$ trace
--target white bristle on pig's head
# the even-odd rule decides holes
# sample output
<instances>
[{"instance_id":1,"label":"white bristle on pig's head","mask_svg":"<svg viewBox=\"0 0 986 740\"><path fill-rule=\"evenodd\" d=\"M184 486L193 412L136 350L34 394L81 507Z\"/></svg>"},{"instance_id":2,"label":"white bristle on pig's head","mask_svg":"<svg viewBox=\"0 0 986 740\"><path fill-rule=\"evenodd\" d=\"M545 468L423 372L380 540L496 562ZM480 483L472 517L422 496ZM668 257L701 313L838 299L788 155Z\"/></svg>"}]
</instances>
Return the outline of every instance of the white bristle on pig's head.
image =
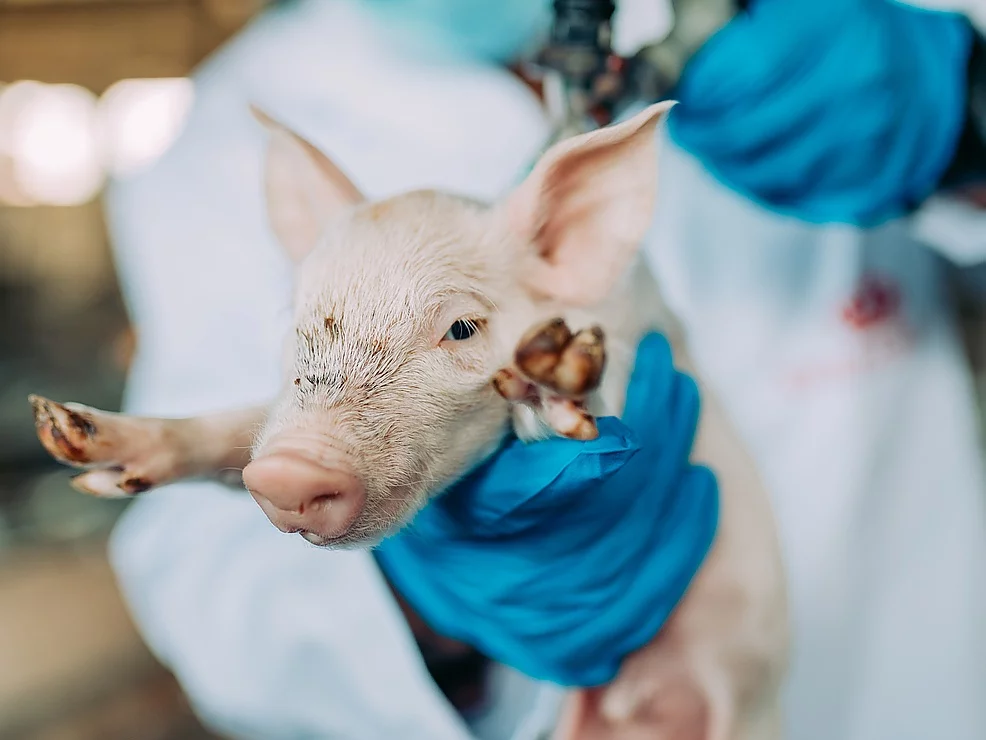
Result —
<instances>
[{"instance_id":1,"label":"white bristle on pig's head","mask_svg":"<svg viewBox=\"0 0 986 740\"><path fill-rule=\"evenodd\" d=\"M345 175L317 149L261 112L254 112L272 134L267 159L267 200L272 229L297 267L294 340L285 389L255 445L254 459L244 472L245 483L274 524L318 544L336 547L370 545L408 520L426 501L494 449L509 428L510 408L490 385L492 374L509 363L518 339L537 320L604 301L633 255L648 226L656 181L655 127L671 104L660 104L622 124L561 143L548 152L526 180L501 203L489 206L442 192L418 191L375 202L366 201Z\"/></svg>"}]
</instances>

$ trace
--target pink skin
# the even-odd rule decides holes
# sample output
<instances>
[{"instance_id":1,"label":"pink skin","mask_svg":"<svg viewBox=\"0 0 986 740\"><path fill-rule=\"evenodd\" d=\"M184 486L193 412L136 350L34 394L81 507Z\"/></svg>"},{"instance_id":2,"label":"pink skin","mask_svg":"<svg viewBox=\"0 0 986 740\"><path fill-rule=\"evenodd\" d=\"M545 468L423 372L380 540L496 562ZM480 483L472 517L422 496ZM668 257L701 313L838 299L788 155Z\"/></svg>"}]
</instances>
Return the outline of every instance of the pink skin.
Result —
<instances>
[{"instance_id":1,"label":"pink skin","mask_svg":"<svg viewBox=\"0 0 986 740\"><path fill-rule=\"evenodd\" d=\"M91 469L77 479L76 487L100 495L132 494L179 478L241 467L246 486L275 526L330 548L368 547L409 520L426 502L494 449L510 426L525 441L557 434L588 439L595 433L591 415L620 413L636 346L644 333L657 328L676 340L674 327L652 279L635 254L650 222L657 184L656 126L670 106L660 103L621 124L561 142L549 150L522 184L491 207L443 193L420 191L370 203L333 163L306 141L257 111L271 135L265 181L272 232L297 266L294 321L282 392L270 407L184 420L137 419L35 399L39 437L55 457ZM556 740L775 740L780 737L779 688L786 664L787 616L783 574L768 496L747 453L709 389L705 388L694 459L716 469L721 495L720 527L713 549L683 600L653 642L627 658L611 686L569 694ZM577 331L570 345L557 340L573 333L554 324L537 343L523 344L527 330L558 316ZM591 326L606 332L606 370L597 389L588 380L601 370L602 340ZM695 374L680 346L675 346L678 365Z\"/></svg>"}]
</instances>

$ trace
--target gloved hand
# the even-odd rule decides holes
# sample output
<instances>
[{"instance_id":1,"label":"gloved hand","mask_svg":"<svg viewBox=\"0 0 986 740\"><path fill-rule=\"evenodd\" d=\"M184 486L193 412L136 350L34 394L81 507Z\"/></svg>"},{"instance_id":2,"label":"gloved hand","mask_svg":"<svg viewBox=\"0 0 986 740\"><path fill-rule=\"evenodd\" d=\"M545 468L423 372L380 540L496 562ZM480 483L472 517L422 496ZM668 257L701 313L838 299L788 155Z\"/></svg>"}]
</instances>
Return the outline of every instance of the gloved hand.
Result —
<instances>
[{"instance_id":1,"label":"gloved hand","mask_svg":"<svg viewBox=\"0 0 986 740\"><path fill-rule=\"evenodd\" d=\"M665 339L653 335L642 342L629 388L623 422L611 417L598 420L600 436L589 443L556 439L526 445L514 439L489 461L424 509L403 532L383 542L376 551L377 561L398 592L438 633L464 642L534 678L577 687L598 686L613 680L624 657L652 640L678 602L711 546L718 519L718 488L710 470L688 464L698 417L699 399L694 381L673 369L670 347Z\"/></svg>"},{"instance_id":2,"label":"gloved hand","mask_svg":"<svg viewBox=\"0 0 986 740\"><path fill-rule=\"evenodd\" d=\"M691 58L672 96L681 102L669 116L669 131L675 142L695 155L721 182L768 208L813 222L843 222L867 227L904 214L932 193L955 152L964 118L968 56L973 36L971 25L961 16L924 10L892 0L751 0L749 6L714 36Z\"/></svg>"}]
</instances>

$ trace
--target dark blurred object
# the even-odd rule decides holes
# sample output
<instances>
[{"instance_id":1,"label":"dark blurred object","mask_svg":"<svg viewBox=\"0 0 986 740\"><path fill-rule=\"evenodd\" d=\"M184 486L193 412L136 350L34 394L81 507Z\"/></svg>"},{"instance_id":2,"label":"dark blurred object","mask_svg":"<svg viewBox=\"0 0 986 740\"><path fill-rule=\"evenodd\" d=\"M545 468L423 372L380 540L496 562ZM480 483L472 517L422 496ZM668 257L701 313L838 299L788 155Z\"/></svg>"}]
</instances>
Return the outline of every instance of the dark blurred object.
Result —
<instances>
[{"instance_id":1,"label":"dark blurred object","mask_svg":"<svg viewBox=\"0 0 986 740\"><path fill-rule=\"evenodd\" d=\"M388 583L390 591L405 617L419 649L426 668L435 684L454 708L465 716L472 715L486 708L491 661L485 656L467 644L441 636L431 628L392 585Z\"/></svg>"},{"instance_id":2,"label":"dark blurred object","mask_svg":"<svg viewBox=\"0 0 986 740\"><path fill-rule=\"evenodd\" d=\"M535 59L535 64L543 74L543 92L548 111L554 119L555 130L548 145L604 124L611 118L622 83L620 72L622 61L611 52L611 26L615 5L611 0L554 0L554 18L548 42Z\"/></svg>"},{"instance_id":3,"label":"dark blurred object","mask_svg":"<svg viewBox=\"0 0 986 740\"><path fill-rule=\"evenodd\" d=\"M711 37L728 23L735 15L746 7L746 0L672 0L674 24L668 35L659 42L644 47L628 61L626 74L628 91L638 99L649 102L666 97L677 84L688 61Z\"/></svg>"},{"instance_id":4,"label":"dark blurred object","mask_svg":"<svg viewBox=\"0 0 986 740\"><path fill-rule=\"evenodd\" d=\"M545 70L545 100L556 121L556 130L552 142L607 124L635 103L651 103L666 97L675 86L689 58L746 4L738 0L673 0L674 24L668 35L659 42L644 47L628 60L613 54L611 43L612 18L617 7L613 0L554 0L554 21L548 43L536 58L536 64Z\"/></svg>"},{"instance_id":5,"label":"dark blurred object","mask_svg":"<svg viewBox=\"0 0 986 740\"><path fill-rule=\"evenodd\" d=\"M979 407L981 439L986 456L986 262L975 266L955 270L955 276L951 287L957 306L960 322L960 326L973 372Z\"/></svg>"},{"instance_id":6,"label":"dark blurred object","mask_svg":"<svg viewBox=\"0 0 986 740\"><path fill-rule=\"evenodd\" d=\"M127 367L119 362L118 343L128 330L128 321L111 260L100 206L96 203L68 208L0 209L0 441L0 470L52 468L52 462L33 435L33 415L25 397L32 392L59 398L69 398L111 409L118 408Z\"/></svg>"},{"instance_id":7,"label":"dark blurred object","mask_svg":"<svg viewBox=\"0 0 986 740\"><path fill-rule=\"evenodd\" d=\"M976 33L968 64L968 96L964 126L955 155L942 180L942 188L948 190L970 190L982 192L986 181L986 41L981 34Z\"/></svg>"},{"instance_id":8,"label":"dark blurred object","mask_svg":"<svg viewBox=\"0 0 986 740\"><path fill-rule=\"evenodd\" d=\"M555 0L553 5L554 19L549 41L541 56L541 63L548 68L557 71L571 86L588 92L592 90L596 78L607 71L607 63L611 53L611 24L616 4L611 0Z\"/></svg>"}]
</instances>

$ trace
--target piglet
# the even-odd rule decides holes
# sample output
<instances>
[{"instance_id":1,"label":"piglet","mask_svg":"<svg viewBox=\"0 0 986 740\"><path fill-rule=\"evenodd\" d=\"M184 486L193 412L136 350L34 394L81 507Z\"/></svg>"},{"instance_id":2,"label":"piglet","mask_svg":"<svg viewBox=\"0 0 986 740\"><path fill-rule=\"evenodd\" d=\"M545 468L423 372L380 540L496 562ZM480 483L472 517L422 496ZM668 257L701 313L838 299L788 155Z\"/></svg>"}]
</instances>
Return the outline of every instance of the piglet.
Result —
<instances>
[{"instance_id":1,"label":"piglet","mask_svg":"<svg viewBox=\"0 0 986 740\"><path fill-rule=\"evenodd\" d=\"M298 264L293 334L286 346L284 389L272 405L188 419L138 418L32 397L40 440L55 458L87 470L73 480L77 489L100 496L131 495L187 477L215 476L246 487L275 526L325 548L369 547L400 528L433 496L493 452L510 429L527 441L555 434L583 440L596 436L595 415L620 415L637 343L652 329L676 338L675 326L638 251L652 216L657 184L657 128L671 105L653 105L625 122L560 142L546 152L524 182L492 206L444 192L416 191L368 202L340 169L308 142L258 110L253 112L270 133L265 179L270 225L288 256ZM689 740L770 740L780 737L779 687L786 664L787 610L777 541L768 499L751 461L709 390L703 387L702 416L693 457L716 471L721 487L720 527L711 552L676 611L652 642L626 659L618 678L607 688L571 692L556 731L557 739L634 738ZM680 346L676 362L695 373Z\"/></svg>"}]
</instances>

